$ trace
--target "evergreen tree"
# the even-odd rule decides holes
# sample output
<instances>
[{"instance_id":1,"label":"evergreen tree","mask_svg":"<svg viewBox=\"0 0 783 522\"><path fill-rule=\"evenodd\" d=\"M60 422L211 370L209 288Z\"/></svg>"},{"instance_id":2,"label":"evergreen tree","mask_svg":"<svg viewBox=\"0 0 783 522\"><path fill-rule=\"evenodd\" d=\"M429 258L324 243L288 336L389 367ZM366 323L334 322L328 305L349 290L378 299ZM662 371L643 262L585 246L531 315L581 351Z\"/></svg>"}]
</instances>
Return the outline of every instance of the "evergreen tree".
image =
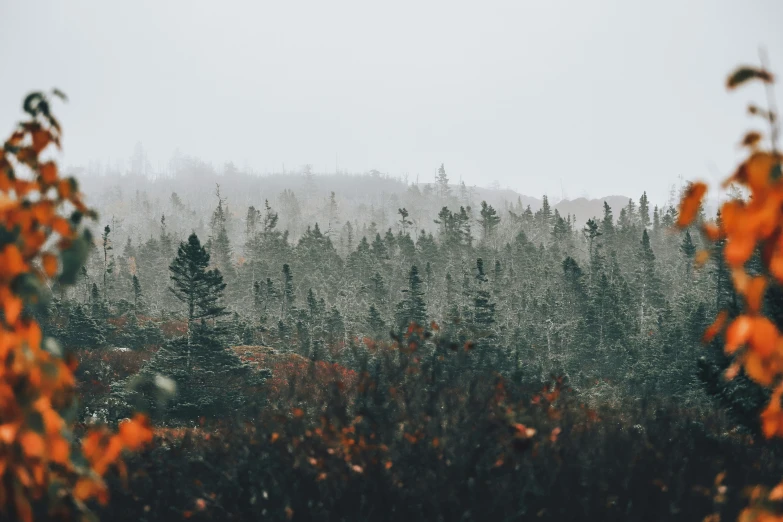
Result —
<instances>
[{"instance_id":1,"label":"evergreen tree","mask_svg":"<svg viewBox=\"0 0 783 522\"><path fill-rule=\"evenodd\" d=\"M133 274L132 279L132 286L134 301L133 300L134 315L139 313L143 308L143 294L141 285L137 276Z\"/></svg>"},{"instance_id":2,"label":"evergreen tree","mask_svg":"<svg viewBox=\"0 0 783 522\"><path fill-rule=\"evenodd\" d=\"M398 213L400 216L400 229L403 235L407 232L408 227L414 223L408 219L410 213L404 208L399 208Z\"/></svg>"},{"instance_id":3,"label":"evergreen tree","mask_svg":"<svg viewBox=\"0 0 783 522\"><path fill-rule=\"evenodd\" d=\"M640 223L642 227L646 229L650 227L650 222L649 201L646 192L640 197L638 210L639 214Z\"/></svg>"},{"instance_id":4,"label":"evergreen tree","mask_svg":"<svg viewBox=\"0 0 783 522\"><path fill-rule=\"evenodd\" d=\"M603 204L604 213L603 218L601 222L601 230L602 234L608 237L612 236L614 232L614 220L611 208L605 200Z\"/></svg>"},{"instance_id":5,"label":"evergreen tree","mask_svg":"<svg viewBox=\"0 0 783 522\"><path fill-rule=\"evenodd\" d=\"M478 221L482 228L482 240L486 242L494 237L497 227L500 222L500 218L494 208L485 201L482 201L480 213L481 219Z\"/></svg>"},{"instance_id":6,"label":"evergreen tree","mask_svg":"<svg viewBox=\"0 0 783 522\"><path fill-rule=\"evenodd\" d=\"M442 165L439 167L436 179L438 190L438 194L441 199L447 198L450 194L449 179L446 173L445 169L444 164L440 164Z\"/></svg>"},{"instance_id":7,"label":"evergreen tree","mask_svg":"<svg viewBox=\"0 0 783 522\"><path fill-rule=\"evenodd\" d=\"M474 306L473 315L473 325L476 336L476 340L481 339L487 339L493 336L492 329L495 322L495 305L492 301L488 283L488 279L485 273L482 259L478 258L476 262L476 273L475 277L476 287L475 295L473 301Z\"/></svg>"},{"instance_id":8,"label":"evergreen tree","mask_svg":"<svg viewBox=\"0 0 783 522\"><path fill-rule=\"evenodd\" d=\"M282 308L283 317L285 317L293 311L294 296L293 277L290 268L288 264L284 264L282 269L283 275L283 285Z\"/></svg>"},{"instance_id":9,"label":"evergreen tree","mask_svg":"<svg viewBox=\"0 0 783 522\"><path fill-rule=\"evenodd\" d=\"M380 313L374 305L370 305L366 321L369 332L375 339L380 339L387 335L385 322Z\"/></svg>"},{"instance_id":10,"label":"evergreen tree","mask_svg":"<svg viewBox=\"0 0 783 522\"><path fill-rule=\"evenodd\" d=\"M105 346L106 342L101 326L94 317L86 313L84 307L75 303L70 308L67 325L63 337L64 342L66 346L81 349L93 349Z\"/></svg>"},{"instance_id":11,"label":"evergreen tree","mask_svg":"<svg viewBox=\"0 0 783 522\"><path fill-rule=\"evenodd\" d=\"M234 351L224 346L212 328L203 319L194 324L190 339L177 338L164 344L142 368L137 376L115 393L126 404L137 407L141 406L159 419L177 423L194 421L200 418L214 420L234 417L238 419L257 412L262 405L259 393L265 380L269 375L268 370L259 370L244 363ZM163 407L157 402L158 393L149 383L161 382L164 376L176 384L176 395Z\"/></svg>"},{"instance_id":12,"label":"evergreen tree","mask_svg":"<svg viewBox=\"0 0 783 522\"><path fill-rule=\"evenodd\" d=\"M427 315L422 284L416 265L413 265L410 270L408 280L408 288L402 290L404 296L402 300L398 303L396 316L398 328L404 331L412 322L422 327L426 325L426 319Z\"/></svg>"},{"instance_id":13,"label":"evergreen tree","mask_svg":"<svg viewBox=\"0 0 783 522\"><path fill-rule=\"evenodd\" d=\"M182 303L186 305L186 311L189 324L201 319L214 319L225 314L225 307L221 303L222 292L225 288L222 275L218 269L208 269L210 256L200 242L196 234L192 233L188 238L187 242L180 243L176 257L169 266L170 276L172 283L169 288L173 295Z\"/></svg>"},{"instance_id":14,"label":"evergreen tree","mask_svg":"<svg viewBox=\"0 0 783 522\"><path fill-rule=\"evenodd\" d=\"M696 252L696 247L693 242L690 232L686 229L683 239L679 248L689 265L691 263Z\"/></svg>"}]
</instances>

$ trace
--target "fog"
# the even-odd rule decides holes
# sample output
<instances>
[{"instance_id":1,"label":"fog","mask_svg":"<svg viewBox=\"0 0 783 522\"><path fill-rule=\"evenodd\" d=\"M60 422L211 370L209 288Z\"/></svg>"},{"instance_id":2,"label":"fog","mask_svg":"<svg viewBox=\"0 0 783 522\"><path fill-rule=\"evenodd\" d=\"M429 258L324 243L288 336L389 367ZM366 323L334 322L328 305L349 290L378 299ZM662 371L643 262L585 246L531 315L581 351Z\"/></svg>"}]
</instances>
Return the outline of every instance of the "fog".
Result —
<instances>
[{"instance_id":1,"label":"fog","mask_svg":"<svg viewBox=\"0 0 783 522\"><path fill-rule=\"evenodd\" d=\"M770 49L772 71L781 69L783 39L777 26L783 7L779 2L690 1L634 2L604 0L592 2L396 2L384 5L365 2L6 2L0 10L0 60L5 77L0 87L0 118L9 128L19 117L20 100L29 90L59 87L70 96L69 104L56 108L65 128L65 164L127 173L134 148L140 142L149 158L149 173L170 173L173 156L195 156L218 167L231 160L243 171L260 173L296 171L309 163L315 172L365 172L373 169L412 181L433 182L437 166L444 162L453 181L484 187L494 182L527 195L564 197L650 194L651 201L666 202L670 185L682 178L717 181L732 168L739 152L735 145L748 123L744 108L749 98L761 100L762 92L754 87L729 96L723 87L725 75L739 63L757 60L760 44Z\"/></svg>"}]
</instances>

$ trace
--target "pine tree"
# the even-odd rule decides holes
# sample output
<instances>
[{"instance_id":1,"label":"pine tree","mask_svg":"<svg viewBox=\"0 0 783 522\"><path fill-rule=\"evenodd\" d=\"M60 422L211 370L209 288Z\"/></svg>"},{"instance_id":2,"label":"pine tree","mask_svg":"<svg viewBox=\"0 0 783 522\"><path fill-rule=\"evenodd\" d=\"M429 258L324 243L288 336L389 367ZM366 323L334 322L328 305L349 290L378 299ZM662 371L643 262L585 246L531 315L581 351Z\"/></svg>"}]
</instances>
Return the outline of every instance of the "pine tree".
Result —
<instances>
[{"instance_id":1,"label":"pine tree","mask_svg":"<svg viewBox=\"0 0 783 522\"><path fill-rule=\"evenodd\" d=\"M647 195L645 190L640 198L638 210L640 219L641 226L646 229L650 227L650 220L649 203Z\"/></svg>"},{"instance_id":2,"label":"pine tree","mask_svg":"<svg viewBox=\"0 0 783 522\"><path fill-rule=\"evenodd\" d=\"M366 321L369 332L375 339L380 339L386 335L385 328L386 330L386 325L380 313L374 305L370 305Z\"/></svg>"},{"instance_id":3,"label":"pine tree","mask_svg":"<svg viewBox=\"0 0 783 522\"><path fill-rule=\"evenodd\" d=\"M546 238L550 236L553 214L547 195L542 196L542 207L537 211L535 216L537 223L538 232L541 238Z\"/></svg>"},{"instance_id":4,"label":"pine tree","mask_svg":"<svg viewBox=\"0 0 783 522\"><path fill-rule=\"evenodd\" d=\"M603 235L599 228L599 224L592 218L587 221L585 226L582 232L584 236L588 242L588 257L592 264L594 250L594 244L597 238Z\"/></svg>"},{"instance_id":5,"label":"pine tree","mask_svg":"<svg viewBox=\"0 0 783 522\"><path fill-rule=\"evenodd\" d=\"M398 213L400 216L400 228L402 233L405 234L407 231L408 227L414 223L408 219L410 213L404 208L399 208Z\"/></svg>"},{"instance_id":6,"label":"pine tree","mask_svg":"<svg viewBox=\"0 0 783 522\"><path fill-rule=\"evenodd\" d=\"M408 280L408 288L403 290L404 296L402 301L398 303L396 316L398 328L404 330L412 323L422 326L426 326L426 319L427 315L422 284L416 265L413 265L410 270Z\"/></svg>"},{"instance_id":7,"label":"pine tree","mask_svg":"<svg viewBox=\"0 0 783 522\"><path fill-rule=\"evenodd\" d=\"M651 247L648 233L646 229L642 232L642 238L638 252L637 281L640 290L638 298L639 302L639 323L644 335L650 319L657 317L657 312L663 304L663 298L660 289L660 281L657 275L655 267L655 256Z\"/></svg>"},{"instance_id":8,"label":"pine tree","mask_svg":"<svg viewBox=\"0 0 783 522\"><path fill-rule=\"evenodd\" d=\"M288 316L293 311L294 297L293 277L290 268L288 264L284 264L282 269L283 275L283 285L282 308L282 313L284 318Z\"/></svg>"},{"instance_id":9,"label":"pine tree","mask_svg":"<svg viewBox=\"0 0 783 522\"><path fill-rule=\"evenodd\" d=\"M376 259L380 261L388 259L388 253L387 246L381 238L379 233L377 233L373 242L371 246L371 250Z\"/></svg>"},{"instance_id":10,"label":"pine tree","mask_svg":"<svg viewBox=\"0 0 783 522\"><path fill-rule=\"evenodd\" d=\"M607 236L607 238L612 236L614 232L614 220L611 208L605 200L603 204L604 213L603 218L601 222L601 231L603 235Z\"/></svg>"},{"instance_id":11,"label":"pine tree","mask_svg":"<svg viewBox=\"0 0 783 522\"><path fill-rule=\"evenodd\" d=\"M684 257L689 265L690 265L696 252L696 247L692 239L690 232L686 230L682 241L679 248L681 253Z\"/></svg>"},{"instance_id":12,"label":"pine tree","mask_svg":"<svg viewBox=\"0 0 783 522\"><path fill-rule=\"evenodd\" d=\"M214 319L225 314L225 307L220 302L225 285L222 275L218 269L209 269L210 256L200 242L196 234L192 233L189 237L187 242L180 243L176 257L169 266L171 284L168 288L180 302L186 305L187 318L189 323L202 319Z\"/></svg>"},{"instance_id":13,"label":"pine tree","mask_svg":"<svg viewBox=\"0 0 783 522\"><path fill-rule=\"evenodd\" d=\"M442 165L439 167L436 179L438 190L438 194L441 199L447 198L450 194L449 179L446 173L445 169L444 164L440 164Z\"/></svg>"},{"instance_id":14,"label":"pine tree","mask_svg":"<svg viewBox=\"0 0 783 522\"><path fill-rule=\"evenodd\" d=\"M488 279L485 273L482 259L478 258L476 262L476 273L475 277L476 289L473 301L474 306L473 315L473 324L476 340L481 339L486 339L494 337L492 330L495 320L495 305L492 301L488 283Z\"/></svg>"},{"instance_id":15,"label":"pine tree","mask_svg":"<svg viewBox=\"0 0 783 522\"><path fill-rule=\"evenodd\" d=\"M101 327L97 320L92 316L87 314L83 306L74 303L69 310L67 326L63 336L65 344L70 347L81 349L93 349L105 346L106 340Z\"/></svg>"},{"instance_id":16,"label":"pine tree","mask_svg":"<svg viewBox=\"0 0 783 522\"><path fill-rule=\"evenodd\" d=\"M138 314L143 308L143 294L141 285L139 280L137 276L133 274L132 279L132 286L134 301L133 300L134 311L134 315Z\"/></svg>"},{"instance_id":17,"label":"pine tree","mask_svg":"<svg viewBox=\"0 0 783 522\"><path fill-rule=\"evenodd\" d=\"M482 240L486 242L493 238L498 225L500 222L500 218L494 208L485 201L482 201L480 213L481 219L478 221L482 228Z\"/></svg>"},{"instance_id":18,"label":"pine tree","mask_svg":"<svg viewBox=\"0 0 783 522\"><path fill-rule=\"evenodd\" d=\"M115 394L126 404L137 406L141 404L157 418L177 422L191 422L201 418L213 420L234 417L240 418L258 411L261 405L259 391L269 374L268 370L259 370L244 363L233 350L226 348L210 326L202 319L194 325L190 340L178 338L168 342L143 366L138 375ZM159 382L163 376L176 384L176 396L164 407L157 402L157 394L153 388L144 384Z\"/></svg>"}]
</instances>

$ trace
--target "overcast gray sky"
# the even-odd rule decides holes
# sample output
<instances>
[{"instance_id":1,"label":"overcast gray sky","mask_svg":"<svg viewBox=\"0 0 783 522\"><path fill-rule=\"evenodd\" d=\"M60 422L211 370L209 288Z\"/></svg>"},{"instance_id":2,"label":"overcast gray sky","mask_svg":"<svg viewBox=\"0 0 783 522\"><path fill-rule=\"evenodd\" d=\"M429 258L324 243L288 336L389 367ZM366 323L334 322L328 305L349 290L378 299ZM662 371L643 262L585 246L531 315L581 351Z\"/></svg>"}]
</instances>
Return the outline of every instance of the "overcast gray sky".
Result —
<instances>
[{"instance_id":1,"label":"overcast gray sky","mask_svg":"<svg viewBox=\"0 0 783 522\"><path fill-rule=\"evenodd\" d=\"M527 194L561 196L561 184L567 196L637 195L645 188L657 202L666 199L669 185L682 178L720 179L709 167L728 173L738 156L735 144L751 122L743 112L748 98L764 99L759 88L728 95L723 86L727 72L740 62L757 62L760 43L769 48L773 69L783 74L783 1L681 0L606 0L477 2L267 1L6 1L0 6L0 68L0 131L7 132L18 119L21 98L30 90L60 87L71 100L57 111L65 127L65 164L78 166L93 160L127 161L137 141L142 143L154 165L166 166L175 150L221 165L228 159L259 171L293 169L309 162L318 171L375 169L429 182L442 161L451 177L484 187L494 181Z\"/></svg>"}]
</instances>

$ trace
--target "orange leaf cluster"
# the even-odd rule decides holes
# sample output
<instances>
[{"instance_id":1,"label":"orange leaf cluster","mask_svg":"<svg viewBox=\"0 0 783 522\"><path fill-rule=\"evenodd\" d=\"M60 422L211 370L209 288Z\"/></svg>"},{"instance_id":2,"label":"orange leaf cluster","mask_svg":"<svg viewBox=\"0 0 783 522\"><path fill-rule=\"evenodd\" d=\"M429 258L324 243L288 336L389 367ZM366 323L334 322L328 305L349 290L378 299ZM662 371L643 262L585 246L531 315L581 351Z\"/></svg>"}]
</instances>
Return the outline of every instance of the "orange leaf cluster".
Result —
<instances>
[{"instance_id":1,"label":"orange leaf cluster","mask_svg":"<svg viewBox=\"0 0 783 522\"><path fill-rule=\"evenodd\" d=\"M52 513L67 514L69 504L85 510L83 501L94 498L105 501L107 492L101 476L118 458L123 449L137 449L152 436L144 417L139 417L121 425L119 434L113 436L106 431L90 433L81 448L73 445L71 427L76 409L73 371L77 362L70 356L62 356L53 340L44 341L40 327L27 309L47 296L44 290L49 282L67 283L67 277L55 282L58 272L75 269L81 261L76 248L81 240L80 224L83 217L94 217L94 213L83 204L74 179L61 179L55 162L39 160L41 153L53 146L60 147L60 125L50 112L48 99L39 92L27 97L23 106L29 117L0 147L0 361L0 473L3 485L0 489L0 509L13 519L32 521L33 503L49 495ZM78 454L83 454L89 465L84 465ZM51 245L50 251L44 252L44 245Z\"/></svg>"},{"instance_id":2,"label":"orange leaf cluster","mask_svg":"<svg viewBox=\"0 0 783 522\"><path fill-rule=\"evenodd\" d=\"M703 340L708 343L721 333L725 333L725 353L736 358L725 374L727 379L734 378L742 367L749 378L761 385L769 387L778 383L770 402L761 417L764 435L768 438L783 436L783 413L780 402L783 389L780 381L783 376L783 336L774 323L763 315L762 307L764 294L771 279L783 283L783 177L781 173L782 156L777 151L776 138L778 134L777 116L771 109L766 111L752 105L749 113L764 117L771 126L771 150L762 150L762 133L755 131L747 132L741 143L749 150L748 156L723 185L735 184L746 189L750 196L745 199L732 199L721 206L718 222L703 226L704 236L710 241L724 241L723 258L732 271L732 281L736 292L744 298L744 311L727 325L728 314L722 311L704 334ZM703 183L694 183L687 191L681 203L678 227L688 227L693 221L707 188ZM730 90L749 81L773 82L774 76L765 70L752 67L741 67L731 74L726 85ZM752 276L745 271L746 264L757 250L761 253L762 275Z\"/></svg>"}]
</instances>

